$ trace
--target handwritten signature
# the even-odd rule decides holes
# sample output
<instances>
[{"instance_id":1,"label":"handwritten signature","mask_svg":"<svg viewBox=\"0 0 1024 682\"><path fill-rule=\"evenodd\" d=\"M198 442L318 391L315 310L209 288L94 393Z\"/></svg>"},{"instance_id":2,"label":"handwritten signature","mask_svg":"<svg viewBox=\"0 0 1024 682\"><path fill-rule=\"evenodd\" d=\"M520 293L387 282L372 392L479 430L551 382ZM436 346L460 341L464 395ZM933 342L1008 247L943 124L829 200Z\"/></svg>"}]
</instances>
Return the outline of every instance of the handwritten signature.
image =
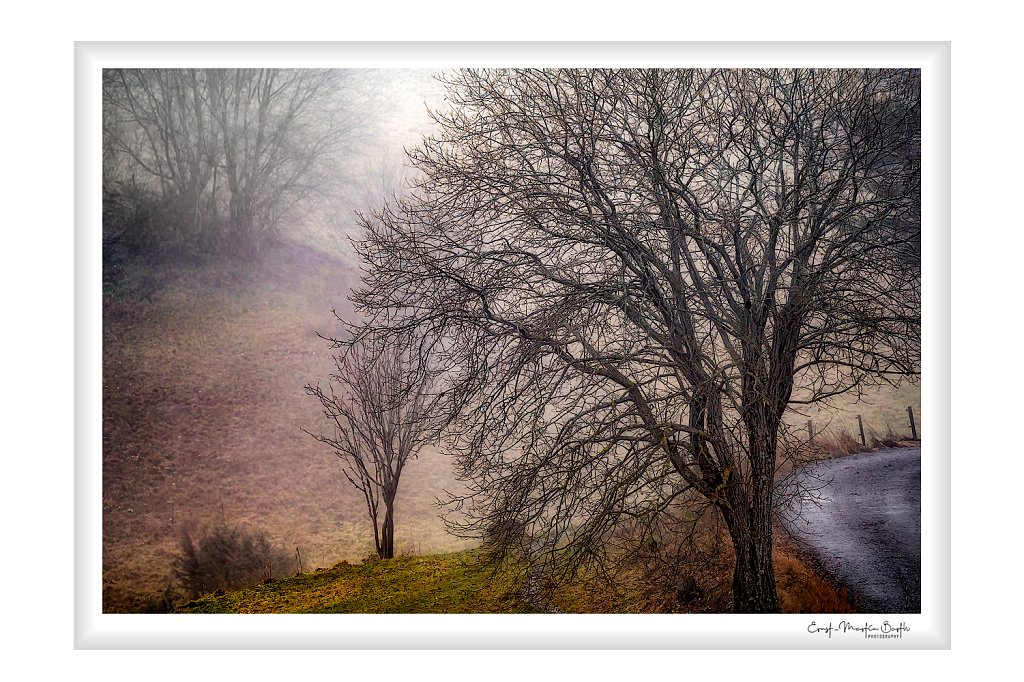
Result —
<instances>
[{"instance_id":1,"label":"handwritten signature","mask_svg":"<svg viewBox=\"0 0 1024 682\"><path fill-rule=\"evenodd\" d=\"M871 639L897 639L902 638L903 634L909 632L910 628L903 621L898 625L893 625L888 621L883 621L881 625L876 625L868 623L857 624L843 620L836 627L830 622L826 625L819 625L813 620L806 630L812 634L826 634L831 640L833 633L845 634L850 633L863 633L864 638Z\"/></svg>"}]
</instances>

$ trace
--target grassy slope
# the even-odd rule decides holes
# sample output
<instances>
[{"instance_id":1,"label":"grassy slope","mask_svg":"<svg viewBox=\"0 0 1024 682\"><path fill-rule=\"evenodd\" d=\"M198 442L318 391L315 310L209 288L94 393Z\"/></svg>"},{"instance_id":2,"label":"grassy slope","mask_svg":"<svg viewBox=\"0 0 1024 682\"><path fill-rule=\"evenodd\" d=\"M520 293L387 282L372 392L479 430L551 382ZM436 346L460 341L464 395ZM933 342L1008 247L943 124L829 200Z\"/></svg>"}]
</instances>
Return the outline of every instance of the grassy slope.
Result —
<instances>
[{"instance_id":1,"label":"grassy slope","mask_svg":"<svg viewBox=\"0 0 1024 682\"><path fill-rule=\"evenodd\" d=\"M859 402L847 397L832 408L816 407L804 411L806 415L791 415L787 421L799 428L805 428L806 419L813 419L815 433L845 431L859 437L856 416L861 414L866 435L870 442L872 434L884 435L889 427L900 438L909 438L911 434L906 408L910 405L913 409L918 436L922 431L921 394L919 385L905 383L896 388L887 388L868 392Z\"/></svg>"},{"instance_id":2,"label":"grassy slope","mask_svg":"<svg viewBox=\"0 0 1024 682\"><path fill-rule=\"evenodd\" d=\"M344 315L347 292L357 277L350 267L301 247L287 246L271 253L260 265L149 272L166 283L150 300L112 295L104 296L103 425L103 513L104 611L138 611L171 580L171 562L181 528L225 522L265 529L272 540L292 551L299 547L305 566L329 566L341 560L358 561L373 549L363 499L343 478L334 456L300 429L319 429L323 418L314 400L303 393L304 383L325 379L332 366L329 347L315 333L339 331L330 309L336 305ZM446 459L429 451L407 468L397 506L397 550L432 552L459 550L469 545L448 535L439 517L434 498L455 485Z\"/></svg>"},{"instance_id":3,"label":"grassy slope","mask_svg":"<svg viewBox=\"0 0 1024 682\"><path fill-rule=\"evenodd\" d=\"M259 265L142 273L165 282L149 299L111 295L104 296L103 424L103 606L107 612L141 611L171 580L171 563L181 528L226 522L264 529L272 539L292 552L298 546L306 567L330 566L342 560L358 561L372 550L362 498L344 481L333 455L300 430L321 424L320 412L301 387L326 377L332 366L328 347L315 333L337 331L330 308L345 314L345 296L357 277L352 267L302 247L287 246L270 253ZM428 452L407 468L397 506L397 550L418 554L466 550L471 544L446 534L434 498L458 486L442 453ZM912 387L874 395L872 408L846 406L836 419L851 423L859 411L868 425L899 418L908 403L919 407L919 392Z\"/></svg>"},{"instance_id":4,"label":"grassy slope","mask_svg":"<svg viewBox=\"0 0 1024 682\"><path fill-rule=\"evenodd\" d=\"M353 565L342 563L330 568L269 582L248 589L201 597L178 607L178 613L524 613L537 611L521 597L522 576L507 571L496 574L477 562L474 550L454 553L405 557ZM684 606L674 602L671 596L638 573L626 576L615 585L580 580L555 592L547 602L559 611L570 613L720 612L730 610L726 587L730 578L726 571L705 577L706 596ZM852 613L845 594L837 592L795 555L784 539L776 553L777 584L783 613Z\"/></svg>"},{"instance_id":5,"label":"grassy slope","mask_svg":"<svg viewBox=\"0 0 1024 682\"><path fill-rule=\"evenodd\" d=\"M518 597L515 581L508 575L494 577L488 569L474 562L472 552L394 558L388 561L374 561L358 565L340 564L332 568L279 580L219 596L207 596L183 605L178 611L185 613L507 613L528 612L528 608Z\"/></svg>"}]
</instances>

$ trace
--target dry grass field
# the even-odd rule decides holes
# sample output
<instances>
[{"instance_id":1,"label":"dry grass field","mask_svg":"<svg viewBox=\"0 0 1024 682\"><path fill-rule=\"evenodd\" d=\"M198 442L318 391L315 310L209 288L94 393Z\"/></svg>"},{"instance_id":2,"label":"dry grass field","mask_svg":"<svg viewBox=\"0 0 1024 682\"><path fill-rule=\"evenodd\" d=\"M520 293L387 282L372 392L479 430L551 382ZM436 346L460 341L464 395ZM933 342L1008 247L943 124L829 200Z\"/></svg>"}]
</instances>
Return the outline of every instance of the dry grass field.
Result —
<instances>
[{"instance_id":1,"label":"dry grass field","mask_svg":"<svg viewBox=\"0 0 1024 682\"><path fill-rule=\"evenodd\" d=\"M148 298L116 292L104 297L103 344L103 610L117 612L144 610L171 579L172 560L182 528L198 529L223 522L261 529L292 553L297 546L305 567L329 566L339 560L360 560L373 550L363 497L344 480L333 454L300 430L320 428L322 416L314 399L303 394L304 383L325 380L333 366L328 345L315 334L339 331L330 309L346 314L346 293L358 276L351 266L302 247L288 245L243 268L205 267L146 274L162 283ZM447 461L431 451L407 467L396 509L396 552L439 552L466 548L468 544L445 533L434 498L453 483Z\"/></svg>"},{"instance_id":2,"label":"dry grass field","mask_svg":"<svg viewBox=\"0 0 1024 682\"><path fill-rule=\"evenodd\" d=\"M346 295L359 276L352 266L300 245L281 245L250 265L166 269L129 273L134 284L105 292L103 318L103 606L106 613L149 610L172 579L172 564L182 529L196 530L222 523L266 531L270 539L294 554L296 547L306 570L361 560L373 550L363 499L344 479L334 455L301 430L316 430L322 422L317 402L304 394L303 385L325 379L333 366L328 345L315 334L340 331L330 309L347 316ZM467 549L472 543L447 535L434 500L457 484L442 453L428 452L406 469L397 503L396 550L399 554L430 554ZM819 431L827 421L856 433L855 414L863 414L866 428L882 433L888 425L903 435L906 405L913 405L920 425L920 394L916 387L905 386L898 391L877 392L861 405L841 404L832 414L817 409L810 415ZM776 557L781 581L806 586L815 580L791 553ZM788 610L814 609L798 596L815 590L790 590ZM830 604L837 597L823 585L820 599ZM790 420L803 428L806 416Z\"/></svg>"}]
</instances>

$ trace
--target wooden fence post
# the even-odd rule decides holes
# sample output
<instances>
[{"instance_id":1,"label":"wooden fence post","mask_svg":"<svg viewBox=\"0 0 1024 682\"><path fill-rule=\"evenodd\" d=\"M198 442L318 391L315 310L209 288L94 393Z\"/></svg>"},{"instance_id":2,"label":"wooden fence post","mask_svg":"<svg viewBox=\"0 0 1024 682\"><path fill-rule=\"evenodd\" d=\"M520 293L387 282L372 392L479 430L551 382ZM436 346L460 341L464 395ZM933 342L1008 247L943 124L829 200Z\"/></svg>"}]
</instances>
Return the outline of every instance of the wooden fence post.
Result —
<instances>
[{"instance_id":1,"label":"wooden fence post","mask_svg":"<svg viewBox=\"0 0 1024 682\"><path fill-rule=\"evenodd\" d=\"M866 439L862 419L861 415L857 415L857 419L858 423L860 437L861 439L862 445L866 446Z\"/></svg>"},{"instance_id":2,"label":"wooden fence post","mask_svg":"<svg viewBox=\"0 0 1024 682\"><path fill-rule=\"evenodd\" d=\"M912 406L908 406L907 409L909 419L909 423L912 433L912 439L917 440L918 438L916 424L912 408Z\"/></svg>"},{"instance_id":3,"label":"wooden fence post","mask_svg":"<svg viewBox=\"0 0 1024 682\"><path fill-rule=\"evenodd\" d=\"M813 422L809 419L807 422L807 428L809 436L808 435L808 440L813 440L814 436Z\"/></svg>"}]
</instances>

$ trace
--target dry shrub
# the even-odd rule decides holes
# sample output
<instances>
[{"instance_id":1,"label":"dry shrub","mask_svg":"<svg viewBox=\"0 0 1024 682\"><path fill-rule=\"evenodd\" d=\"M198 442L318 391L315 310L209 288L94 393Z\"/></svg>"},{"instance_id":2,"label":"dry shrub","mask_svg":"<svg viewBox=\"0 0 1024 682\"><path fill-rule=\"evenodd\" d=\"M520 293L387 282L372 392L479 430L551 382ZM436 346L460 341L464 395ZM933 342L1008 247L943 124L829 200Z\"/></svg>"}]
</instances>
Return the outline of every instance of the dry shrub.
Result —
<instances>
[{"instance_id":1,"label":"dry shrub","mask_svg":"<svg viewBox=\"0 0 1024 682\"><path fill-rule=\"evenodd\" d=\"M284 550L272 545L264 532L236 526L219 525L196 534L196 540L188 529L183 530L180 541L180 552L174 561L174 574L185 594L191 599L218 590L238 589L255 585L266 580L283 577L296 570L296 560Z\"/></svg>"},{"instance_id":2,"label":"dry shrub","mask_svg":"<svg viewBox=\"0 0 1024 682\"><path fill-rule=\"evenodd\" d=\"M635 609L641 612L709 613L730 612L732 607L733 548L720 515L696 498L677 502L670 517L661 519L653 528L638 527L632 530L633 558L620 581L625 588L637 595Z\"/></svg>"},{"instance_id":3,"label":"dry shrub","mask_svg":"<svg viewBox=\"0 0 1024 682\"><path fill-rule=\"evenodd\" d=\"M208 200L197 202L195 196L186 194L167 196L141 185L128 182L103 191L103 242L105 260L110 252L123 251L149 260L182 259L196 261L219 257L249 255L256 248L254 230L232 230L226 219L218 217L216 205Z\"/></svg>"},{"instance_id":4,"label":"dry shrub","mask_svg":"<svg viewBox=\"0 0 1024 682\"><path fill-rule=\"evenodd\" d=\"M722 524L713 523L708 520L672 554L663 558L660 571L653 575L661 577L656 583L660 588L661 602L656 610L695 613L731 612L734 556L728 533ZM798 554L791 542L780 534L776 534L773 553L780 610L784 613L854 613L847 590L835 587ZM679 591L687 579L694 580L700 592L699 597L683 602L679 598Z\"/></svg>"},{"instance_id":5,"label":"dry shrub","mask_svg":"<svg viewBox=\"0 0 1024 682\"><path fill-rule=\"evenodd\" d=\"M843 456L867 451L881 447L897 447L901 439L894 431L891 425L887 424L885 432L879 432L873 429L867 429L867 435L868 445L862 444L857 436L844 428L829 429L815 436L813 443L814 448L830 457Z\"/></svg>"},{"instance_id":6,"label":"dry shrub","mask_svg":"<svg viewBox=\"0 0 1024 682\"><path fill-rule=\"evenodd\" d=\"M730 613L733 607L732 585L734 565L734 552L728 532L717 513L709 512L696 517L691 514L692 523L685 527L678 527L675 535L669 535L663 527L656 541L647 540L647 552L638 551L635 561L598 590L595 583L579 591L572 599L571 610L598 612L623 609L614 607L615 602L633 612L707 613ZM780 532L774 534L774 560L780 609L784 613L854 613L847 591L834 586L810 563L799 554L791 539Z\"/></svg>"},{"instance_id":7,"label":"dry shrub","mask_svg":"<svg viewBox=\"0 0 1024 682\"><path fill-rule=\"evenodd\" d=\"M815 436L814 443L830 456L843 456L866 451L871 448L865 445L845 428L828 430Z\"/></svg>"},{"instance_id":8,"label":"dry shrub","mask_svg":"<svg viewBox=\"0 0 1024 682\"><path fill-rule=\"evenodd\" d=\"M871 440L873 448L885 447L889 448L898 446L901 439L894 431L891 424L886 423L886 432L880 433L872 429L871 432Z\"/></svg>"},{"instance_id":9,"label":"dry shrub","mask_svg":"<svg viewBox=\"0 0 1024 682\"><path fill-rule=\"evenodd\" d=\"M690 534L684 536L678 541L665 543L651 567L655 569L649 573L653 584L660 588L662 599L659 610L694 613L711 613L728 612L732 610L732 585L734 557L731 541L717 514L706 514L697 523Z\"/></svg>"},{"instance_id":10,"label":"dry shrub","mask_svg":"<svg viewBox=\"0 0 1024 682\"><path fill-rule=\"evenodd\" d=\"M143 597L139 597L137 605L131 611L142 613L171 613L177 605L183 601L182 595L174 583L170 581L162 591Z\"/></svg>"}]
</instances>

